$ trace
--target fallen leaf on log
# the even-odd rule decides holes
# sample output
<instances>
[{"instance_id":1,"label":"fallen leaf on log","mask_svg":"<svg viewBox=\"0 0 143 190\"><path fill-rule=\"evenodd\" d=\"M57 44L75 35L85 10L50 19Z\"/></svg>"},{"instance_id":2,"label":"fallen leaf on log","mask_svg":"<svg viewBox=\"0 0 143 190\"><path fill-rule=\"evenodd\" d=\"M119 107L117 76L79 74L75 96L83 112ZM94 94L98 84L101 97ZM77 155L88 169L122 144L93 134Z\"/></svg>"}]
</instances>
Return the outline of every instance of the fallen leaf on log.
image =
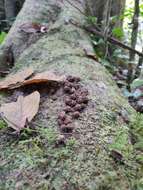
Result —
<instances>
[{"instance_id":1,"label":"fallen leaf on log","mask_svg":"<svg viewBox=\"0 0 143 190\"><path fill-rule=\"evenodd\" d=\"M32 68L27 68L29 69L24 69L24 70L12 75L10 75L4 79L4 80L0 82L0 90L4 89L8 89L11 88L19 83L21 83L26 79L31 76L34 72Z\"/></svg>"},{"instance_id":2,"label":"fallen leaf on log","mask_svg":"<svg viewBox=\"0 0 143 190\"><path fill-rule=\"evenodd\" d=\"M60 82L64 81L65 77L66 76L58 76L58 75L51 72L47 71L40 73L34 74L36 75L32 77L32 74L35 72L31 69L25 69L25 70L10 76L6 77L6 79L1 82L0 83L0 90L5 89L13 89L23 86L33 84L35 84L54 81L56 82Z\"/></svg>"},{"instance_id":3,"label":"fallen leaf on log","mask_svg":"<svg viewBox=\"0 0 143 190\"><path fill-rule=\"evenodd\" d=\"M32 84L46 82L54 81L53 82L55 81L56 82L61 82L66 78L63 76L59 76L51 72L47 71L40 73L38 73L33 77L29 79L24 81L22 85L22 86Z\"/></svg>"},{"instance_id":4,"label":"fallen leaf on log","mask_svg":"<svg viewBox=\"0 0 143 190\"><path fill-rule=\"evenodd\" d=\"M17 102L7 103L8 104L3 104L0 109L0 112L4 120L8 123L9 127L10 127L17 131L18 132L25 127L25 126L27 122L29 123L37 113L39 108L40 99L40 95L38 91L36 91L31 94L25 97L21 96L19 96Z\"/></svg>"}]
</instances>

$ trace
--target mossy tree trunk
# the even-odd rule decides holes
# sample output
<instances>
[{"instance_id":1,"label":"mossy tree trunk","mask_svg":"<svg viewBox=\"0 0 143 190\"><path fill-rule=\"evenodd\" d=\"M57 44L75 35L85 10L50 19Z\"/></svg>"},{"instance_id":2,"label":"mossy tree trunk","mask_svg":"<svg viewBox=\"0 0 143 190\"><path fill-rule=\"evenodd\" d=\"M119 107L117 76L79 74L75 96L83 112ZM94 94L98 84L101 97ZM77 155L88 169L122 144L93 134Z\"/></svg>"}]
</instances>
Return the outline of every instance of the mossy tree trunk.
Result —
<instances>
[{"instance_id":1,"label":"mossy tree trunk","mask_svg":"<svg viewBox=\"0 0 143 190\"><path fill-rule=\"evenodd\" d=\"M136 177L136 169L138 166L134 160L135 157L132 145L130 141L128 125L124 121L124 113L128 114L130 119L134 112L122 95L120 91L112 80L111 76L101 64L86 56L84 50L87 48L93 51L88 34L84 31L74 26L70 22L70 18L80 23L85 23L85 18L78 10L73 7L65 0L61 1L51 0L26 0L23 7L3 44L3 48L12 45L13 52L15 57L15 65L12 71L19 71L26 67L32 67L36 71L43 71L47 70L61 74L80 76L82 85L89 90L89 104L86 110L81 115L80 119L75 122L75 134L77 143L76 148L72 149L72 153L68 148L70 145L64 148L50 148L50 145L43 145L42 152L35 151L33 145L29 147L27 151L20 148L25 145L20 142L15 145L9 145L5 137L1 133L1 148L3 161L5 159L3 170L4 175L3 180L3 184L10 189L20 188L39 189L64 189L75 190L79 189L86 190L97 189L124 190L131 189L133 185L131 181ZM40 111L35 119L35 123L40 123L43 129L53 129L59 134L59 128L57 122L57 115L63 106L61 93L57 91L58 97L54 102L51 94L42 100L40 107ZM35 22L46 23L50 25L48 33L41 35L34 34L28 35L24 34L19 31L20 25L29 22ZM114 160L110 155L112 149L118 151L122 154L126 164L122 165ZM85 2L81 1L71 0L72 3L77 6L83 11L85 10ZM39 138L36 145L39 146L40 139ZM30 142L34 142L32 137ZM4 157L8 154L10 156Z\"/></svg>"}]
</instances>

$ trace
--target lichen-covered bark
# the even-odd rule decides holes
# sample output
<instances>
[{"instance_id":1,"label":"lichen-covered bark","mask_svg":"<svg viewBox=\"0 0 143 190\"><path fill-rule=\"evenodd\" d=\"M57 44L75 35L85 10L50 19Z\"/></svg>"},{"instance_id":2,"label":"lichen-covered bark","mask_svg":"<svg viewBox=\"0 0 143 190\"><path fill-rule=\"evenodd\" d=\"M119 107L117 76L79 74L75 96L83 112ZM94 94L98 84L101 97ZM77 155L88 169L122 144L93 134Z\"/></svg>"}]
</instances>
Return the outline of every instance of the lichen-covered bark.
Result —
<instances>
[{"instance_id":1,"label":"lichen-covered bark","mask_svg":"<svg viewBox=\"0 0 143 190\"><path fill-rule=\"evenodd\" d=\"M17 71L27 67L33 67L35 71L49 70L61 74L72 75L81 77L82 81L82 85L86 87L89 91L89 103L88 107L81 116L75 123L75 135L77 143L76 147L70 151L67 146L65 149L52 147L52 150L48 144L41 147L42 154L31 145L27 151L22 149L24 145L20 142L14 146L9 144L3 134L1 134L2 144L1 151L3 151L2 158L4 163L3 174L3 185L13 189L17 186L22 189L22 187L32 189L61 189L77 190L108 189L117 190L115 189L125 190L133 188L131 180L135 178L136 170L138 166L134 161L134 151L129 138L129 129L127 125L123 120L123 115L118 113L127 112L129 117L134 114L134 112L122 95L117 87L112 80L110 75L101 64L85 56L84 50L88 47L92 49L88 35L82 30L70 24L69 20L73 19L79 22L84 22L84 16L64 0L64 3L58 4L53 0L36 0L26 0L25 4L7 38L3 45L6 45L12 41L16 58L16 62L13 71ZM57 115L63 106L61 93L57 92L58 98L54 102L51 95L42 100L39 113L34 122L39 124L45 129L49 128L54 130L59 133L57 122ZM52 23L49 32L42 36L33 43L29 44L27 48L23 48L25 44L23 34L18 32L18 28L21 23L35 21L48 22L52 19ZM120 152L128 164L121 165L120 163L116 163L110 156L110 152L112 148ZM117 146L116 138L123 137L124 141L121 146ZM81 10L84 10L84 2L78 3L74 0L71 1L78 5ZM30 162L27 153L31 150ZM35 146L40 146L37 140ZM14 161L12 155L19 155L14 157ZM10 155L6 158L7 154Z\"/></svg>"}]
</instances>

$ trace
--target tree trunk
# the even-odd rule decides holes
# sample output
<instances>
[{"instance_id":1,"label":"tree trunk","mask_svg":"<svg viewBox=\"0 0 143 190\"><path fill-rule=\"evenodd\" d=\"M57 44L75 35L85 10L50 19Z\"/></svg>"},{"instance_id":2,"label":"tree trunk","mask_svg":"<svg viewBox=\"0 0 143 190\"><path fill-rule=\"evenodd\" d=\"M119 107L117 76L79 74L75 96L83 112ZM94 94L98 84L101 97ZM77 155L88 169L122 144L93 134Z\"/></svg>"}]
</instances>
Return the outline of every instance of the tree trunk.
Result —
<instances>
[{"instance_id":1,"label":"tree trunk","mask_svg":"<svg viewBox=\"0 0 143 190\"><path fill-rule=\"evenodd\" d=\"M132 27L131 42L131 46L134 50L136 48L138 33L139 19L139 14L140 12L139 3L140 5L139 0L135 0L134 10L134 14L132 20ZM135 54L132 52L130 52L130 61L133 61L135 57Z\"/></svg>"},{"instance_id":2,"label":"tree trunk","mask_svg":"<svg viewBox=\"0 0 143 190\"><path fill-rule=\"evenodd\" d=\"M13 20L14 19L16 15L16 12L15 7L16 9L15 4L15 0L6 0L4 1L5 3L5 9L6 19L8 20L8 24L11 25Z\"/></svg>"},{"instance_id":3,"label":"tree trunk","mask_svg":"<svg viewBox=\"0 0 143 190\"><path fill-rule=\"evenodd\" d=\"M134 14L132 20L132 24L133 24L132 28L131 39L131 47L134 49L136 49L137 40L138 34L139 18L140 9L139 6L139 0L135 0L134 9ZM129 88L130 90L130 85L134 79L135 76L133 76L134 75L133 71L134 63L131 63L134 61L135 57L135 53L131 51L130 50L129 57L129 67L127 81ZM142 61L142 56L141 59L139 61L139 65L140 65ZM136 75L138 73L134 74Z\"/></svg>"},{"instance_id":4,"label":"tree trunk","mask_svg":"<svg viewBox=\"0 0 143 190\"><path fill-rule=\"evenodd\" d=\"M5 18L4 4L4 0L0 0L0 33L2 31L3 23L2 25L2 20L6 19Z\"/></svg>"},{"instance_id":5,"label":"tree trunk","mask_svg":"<svg viewBox=\"0 0 143 190\"><path fill-rule=\"evenodd\" d=\"M5 16L4 11L4 1L2 0L0 0L0 20L4 19L4 14Z\"/></svg>"},{"instance_id":6,"label":"tree trunk","mask_svg":"<svg viewBox=\"0 0 143 190\"><path fill-rule=\"evenodd\" d=\"M96 18L97 16L97 22L100 26L101 24L101 23L104 19L104 14L106 11L106 7L107 9L106 5L107 1L105 0L101 0L103 1L99 0L94 1L92 0L87 0L87 4L89 5L91 12L91 14L95 16ZM111 16L111 17L114 16L120 17L123 13L123 11L125 7L125 0L118 0L114 1L114 0L112 2ZM119 18L118 17L116 24L117 27L122 26L122 24L123 20Z\"/></svg>"},{"instance_id":7,"label":"tree trunk","mask_svg":"<svg viewBox=\"0 0 143 190\"><path fill-rule=\"evenodd\" d=\"M107 189L114 190L127 190L132 188L132 180L136 179L136 173L138 165L134 163L135 157L129 135L129 129L125 121L124 112L130 118L134 112L127 102L122 96L120 91L114 83L109 73L99 63L85 55L85 50L93 52L89 37L86 32L70 23L70 19L76 20L80 23L86 20L78 10L73 7L65 0L62 2L54 0L26 0L23 7L3 44L3 48L12 45L14 55L16 62L13 71L19 71L26 67L32 67L36 71L48 71L55 72L59 74L71 75L80 77L82 85L89 90L89 103L87 108L81 115L80 119L75 121L75 130L72 137L76 138L76 145L71 149L72 140L66 147L62 147L50 146L51 132L47 134L46 138L43 143L39 136L33 141L34 137L26 137L29 141L20 141L14 146L9 144L8 137L0 133L2 146L0 146L4 163L3 170L2 181L5 188L10 189L39 189L60 190L64 189L75 190ZM36 127L40 124L40 130L54 129L56 133L60 133L57 121L58 114L64 107L62 91L57 90L56 95L56 100L53 100L53 95L41 96L40 110L32 125ZM34 34L26 35L19 31L20 25L29 22L38 22L50 24L48 33L41 35ZM83 11L86 7L83 1L69 0ZM122 163L122 157L127 161L127 165ZM35 144L26 145L27 142ZM28 92L32 91L31 87ZM120 141L120 137L124 142Z\"/></svg>"},{"instance_id":8,"label":"tree trunk","mask_svg":"<svg viewBox=\"0 0 143 190\"><path fill-rule=\"evenodd\" d=\"M17 15L22 7L25 0L16 0L16 15Z\"/></svg>"}]
</instances>

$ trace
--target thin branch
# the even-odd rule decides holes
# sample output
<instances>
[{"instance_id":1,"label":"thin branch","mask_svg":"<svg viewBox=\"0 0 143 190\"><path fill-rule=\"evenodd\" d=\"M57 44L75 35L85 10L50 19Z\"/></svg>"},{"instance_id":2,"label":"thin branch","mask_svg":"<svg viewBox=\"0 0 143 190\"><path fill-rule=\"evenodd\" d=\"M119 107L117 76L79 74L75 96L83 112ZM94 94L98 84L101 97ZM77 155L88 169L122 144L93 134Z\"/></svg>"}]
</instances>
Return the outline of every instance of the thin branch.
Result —
<instances>
[{"instance_id":1,"label":"thin branch","mask_svg":"<svg viewBox=\"0 0 143 190\"><path fill-rule=\"evenodd\" d=\"M81 14L87 17L87 15L81 10L79 10L81 9L76 6L71 2L69 1L71 0L64 0L66 1L73 7L78 10Z\"/></svg>"},{"instance_id":2,"label":"thin branch","mask_svg":"<svg viewBox=\"0 0 143 190\"><path fill-rule=\"evenodd\" d=\"M133 52L137 54L142 57L143 57L143 53L136 50L129 46L125 44L124 44L118 40L112 37L108 36L107 37L107 41L109 41L111 43L121 47L125 49L129 49L128 50ZM76 22L72 20L70 21L71 23L72 24L87 31L88 32L89 32L100 37L104 39L104 36L101 32L90 26L83 26Z\"/></svg>"},{"instance_id":3,"label":"thin branch","mask_svg":"<svg viewBox=\"0 0 143 190\"><path fill-rule=\"evenodd\" d=\"M129 46L125 44L124 44L118 40L112 37L108 36L107 37L107 41L109 41L109 42L121 47L125 49L128 49L130 51L134 52L134 53L139 55L139 56L143 57L143 53L136 50ZM76 26L86 30L86 31L91 33L94 34L98 35L98 36L103 38L104 40L104 35L99 31L97 30L99 29L98 26L95 25L91 27L83 26L82 26L79 24L75 22L71 19L71 24L76 25ZM89 16L87 15L83 12L76 6L68 0L66 0L71 6L75 8L82 14L87 17ZM94 27L96 28L93 28Z\"/></svg>"},{"instance_id":4,"label":"thin branch","mask_svg":"<svg viewBox=\"0 0 143 190\"><path fill-rule=\"evenodd\" d=\"M133 24L132 28L131 41L131 46L134 50L135 49L137 41L138 33L139 20L138 22L140 11L139 4L139 0L135 0L134 14L132 20L132 24ZM134 60L135 56L134 52L131 51L130 53L130 57L129 55L131 61Z\"/></svg>"},{"instance_id":5,"label":"thin branch","mask_svg":"<svg viewBox=\"0 0 143 190\"><path fill-rule=\"evenodd\" d=\"M139 22L138 22L140 10L139 7L139 0L135 0L134 15L132 19L132 26L133 24L132 28L131 41L131 46L134 50L135 49L137 41L138 34L138 30ZM128 87L130 90L130 85L134 78L133 73L133 65L132 61L134 61L135 57L135 52L131 51L129 53L129 62L128 66L129 70L128 68L127 81ZM141 59L142 61L142 56Z\"/></svg>"}]
</instances>

